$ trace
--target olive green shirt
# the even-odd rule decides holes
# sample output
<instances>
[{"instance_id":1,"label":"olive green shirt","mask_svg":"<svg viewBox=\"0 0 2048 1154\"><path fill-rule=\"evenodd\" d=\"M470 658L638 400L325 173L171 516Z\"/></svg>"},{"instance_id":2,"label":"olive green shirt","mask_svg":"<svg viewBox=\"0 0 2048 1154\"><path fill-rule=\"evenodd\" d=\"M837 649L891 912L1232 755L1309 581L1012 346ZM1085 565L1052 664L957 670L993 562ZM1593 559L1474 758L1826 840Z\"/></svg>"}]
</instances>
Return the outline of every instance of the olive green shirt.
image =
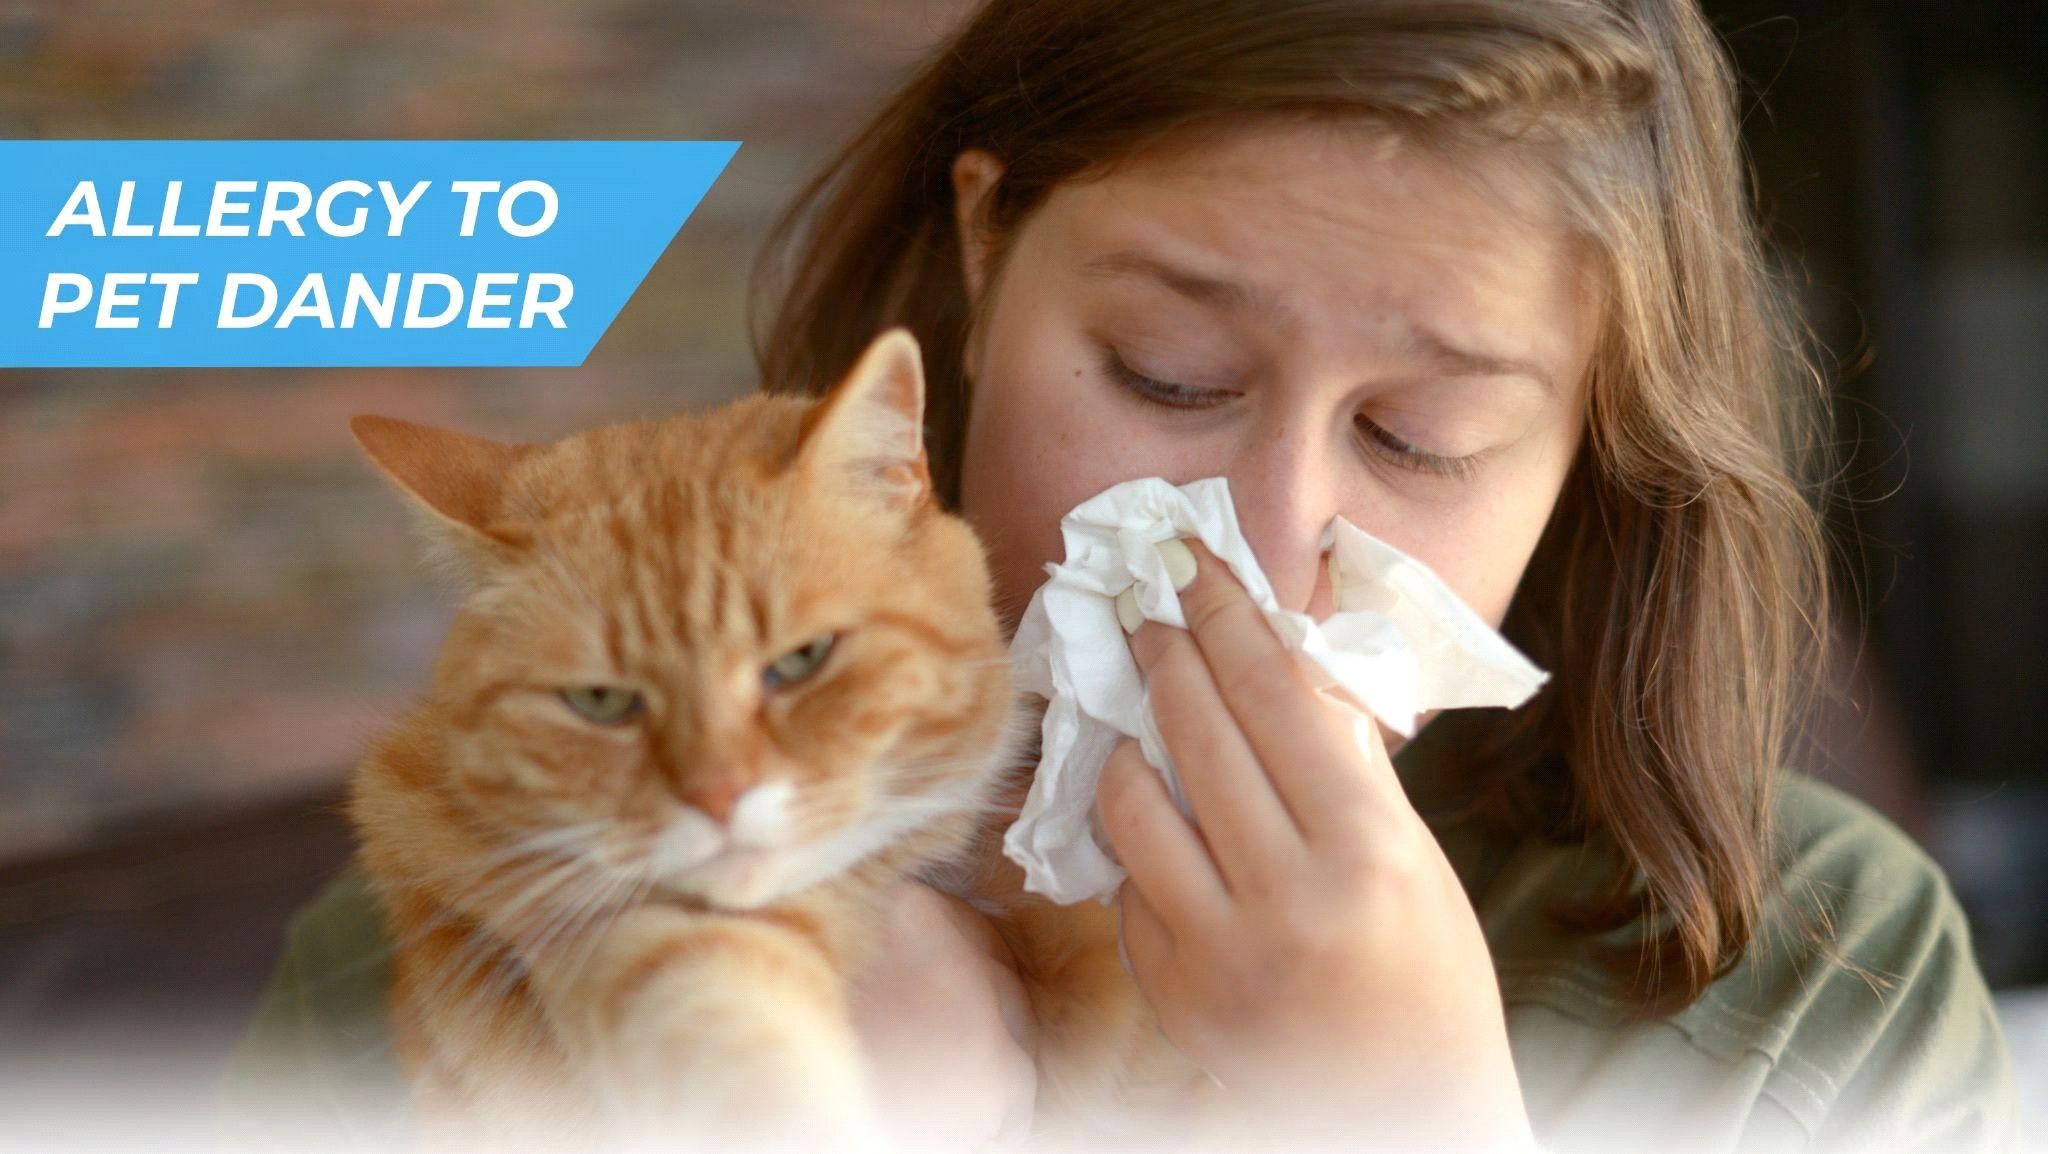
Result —
<instances>
[{"instance_id":1,"label":"olive green shirt","mask_svg":"<svg viewBox=\"0 0 2048 1154\"><path fill-rule=\"evenodd\" d=\"M1891 983L1888 989L1785 934L1760 935L1742 962L1676 1015L1632 1019L1585 949L1550 923L1545 907L1593 881L1599 863L1584 847L1490 841L1468 822L1436 831L1474 904L1497 965L1513 1056L1536 1137L1549 1151L1842 1150L2010 1151L2017 1149L2017 1099L2009 1055L1958 904L1938 866L1876 811L1823 783L1798 775L1785 782L1778 804L1785 888L1825 910L1839 954ZM266 1094L283 1093L300 1103L352 1103L329 1120L343 1132L374 1142L404 1126L404 1091L391 1052L384 1008L386 950L374 901L358 873L345 873L293 921L282 961L227 1079L230 1104L251 1125Z\"/></svg>"}]
</instances>

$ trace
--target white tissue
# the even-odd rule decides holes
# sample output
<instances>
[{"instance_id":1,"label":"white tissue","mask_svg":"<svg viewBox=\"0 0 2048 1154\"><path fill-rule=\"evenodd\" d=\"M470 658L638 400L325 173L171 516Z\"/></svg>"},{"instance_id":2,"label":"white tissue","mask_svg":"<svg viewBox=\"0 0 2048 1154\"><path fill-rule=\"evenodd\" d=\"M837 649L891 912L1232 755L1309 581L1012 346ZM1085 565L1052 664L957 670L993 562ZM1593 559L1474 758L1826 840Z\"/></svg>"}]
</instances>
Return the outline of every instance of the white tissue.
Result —
<instances>
[{"instance_id":1,"label":"white tissue","mask_svg":"<svg viewBox=\"0 0 2048 1154\"><path fill-rule=\"evenodd\" d=\"M1132 585L1144 617L1185 629L1186 622L1157 545L1177 537L1196 537L1229 567L1288 647L1308 658L1302 666L1318 689L1356 711L1353 729L1363 746L1373 716L1404 737L1412 734L1418 713L1445 708L1521 705L1548 677L1470 609L1427 567L1337 516L1325 531L1322 547L1331 559L1335 610L1322 622L1280 607L1238 524L1225 477L1212 477L1179 487L1154 476L1118 484L1079 505L1061 520L1067 560L1046 566L1050 579L1037 590L1014 634L1010 650L1020 689L1047 698L1040 762L1026 804L1004 838L1005 853L1026 870L1026 888L1063 904L1112 896L1125 874L1100 841L1092 818L1097 779L1111 748L1123 737L1137 737L1147 762L1160 769L1177 804L1188 810L1113 602Z\"/></svg>"}]
</instances>

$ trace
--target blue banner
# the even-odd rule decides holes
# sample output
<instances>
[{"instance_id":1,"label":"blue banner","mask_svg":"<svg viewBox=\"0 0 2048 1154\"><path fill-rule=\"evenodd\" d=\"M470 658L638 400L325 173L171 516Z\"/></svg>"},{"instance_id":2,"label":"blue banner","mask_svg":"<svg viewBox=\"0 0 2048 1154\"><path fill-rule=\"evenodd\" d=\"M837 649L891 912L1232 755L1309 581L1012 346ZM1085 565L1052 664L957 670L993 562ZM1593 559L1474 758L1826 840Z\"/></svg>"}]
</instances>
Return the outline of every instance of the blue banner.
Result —
<instances>
[{"instance_id":1,"label":"blue banner","mask_svg":"<svg viewBox=\"0 0 2048 1154\"><path fill-rule=\"evenodd\" d=\"M739 147L737 142L373 141L0 141L0 367L351 366L571 366L580 365Z\"/></svg>"}]
</instances>

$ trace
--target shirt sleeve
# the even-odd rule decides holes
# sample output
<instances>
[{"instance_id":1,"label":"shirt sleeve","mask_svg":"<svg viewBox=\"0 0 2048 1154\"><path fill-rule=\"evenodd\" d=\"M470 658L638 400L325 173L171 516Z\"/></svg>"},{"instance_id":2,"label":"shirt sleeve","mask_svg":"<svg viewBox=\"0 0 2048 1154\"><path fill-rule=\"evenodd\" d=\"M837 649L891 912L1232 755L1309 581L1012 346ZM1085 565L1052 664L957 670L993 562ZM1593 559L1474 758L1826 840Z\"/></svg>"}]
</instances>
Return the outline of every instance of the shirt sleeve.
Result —
<instances>
[{"instance_id":1,"label":"shirt sleeve","mask_svg":"<svg viewBox=\"0 0 2048 1154\"><path fill-rule=\"evenodd\" d=\"M1511 862L1483 910L1500 977L1512 1046L1537 1135L1552 1150L1808 1154L1877 1151L2010 1153L2018 1148L2018 1100L2010 1057L1991 996L1974 956L1967 921L1939 866L1883 815L1831 787L1800 776L1787 783L1780 805L1778 856L1784 889L1738 964L1674 1015L1641 1019L1613 992L1609 975L1552 932L1540 910L1562 887L1540 871L1578 856L1560 851Z\"/></svg>"},{"instance_id":2,"label":"shirt sleeve","mask_svg":"<svg viewBox=\"0 0 2048 1154\"><path fill-rule=\"evenodd\" d=\"M1813 1148L1820 1151L2009 1152L2018 1150L2018 1104L2010 1056L1993 1000L1973 954L1968 924L1943 875L1929 862L1914 863L1910 857L1901 861L1914 900L1900 903L1891 916L1873 923L1862 941L1851 943L1893 987L1860 1000L1868 1009L1819 1021L1838 1033L1828 1052L1851 1057L1833 1080L1830 1105L1814 1133ZM1818 1075L1825 1069L1801 1056L1798 1036L1778 1061L1807 1062Z\"/></svg>"},{"instance_id":3,"label":"shirt sleeve","mask_svg":"<svg viewBox=\"0 0 2048 1154\"><path fill-rule=\"evenodd\" d=\"M1799 776L1787 784L1780 806L1783 902L1746 965L1710 987L1698 1013L1719 1015L1724 1025L1748 1024L1749 1042L1772 1060L1764 1094L1796 1119L1807 1140L1799 1149L1837 1151L2009 1152L2018 1148L2018 1104L2011 1061L1992 997L1975 958L1967 919L1939 865L1893 823L1865 804L1826 784ZM1827 941L1816 949L1797 930L1797 916ZM1776 1112L1760 1112L1750 1129L1758 1133L1777 1122Z\"/></svg>"}]
</instances>

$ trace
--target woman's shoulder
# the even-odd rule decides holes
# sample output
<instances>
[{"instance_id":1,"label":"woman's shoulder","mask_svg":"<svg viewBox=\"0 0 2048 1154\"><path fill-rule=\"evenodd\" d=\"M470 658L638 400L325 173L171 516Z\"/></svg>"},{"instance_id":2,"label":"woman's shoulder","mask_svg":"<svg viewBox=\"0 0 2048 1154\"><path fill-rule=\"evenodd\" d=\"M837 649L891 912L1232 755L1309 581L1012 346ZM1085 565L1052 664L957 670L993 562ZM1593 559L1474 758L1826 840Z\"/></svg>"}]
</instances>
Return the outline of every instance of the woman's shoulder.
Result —
<instances>
[{"instance_id":1,"label":"woman's shoulder","mask_svg":"<svg viewBox=\"0 0 2048 1154\"><path fill-rule=\"evenodd\" d=\"M1704 1035L1739 1029L1742 1045L1770 1056L1802 1121L1859 1111L1867 1128L1908 1109L1950 1110L1959 1124L1967 1108L2014 1110L2009 1058L1990 994L1976 960L1967 919L1941 868L1917 843L1877 810L1821 780L1795 774L1785 781L1777 806L1781 894L1745 959L1678 1018ZM1827 944L1813 945L1807 931Z\"/></svg>"},{"instance_id":2,"label":"woman's shoulder","mask_svg":"<svg viewBox=\"0 0 2048 1154\"><path fill-rule=\"evenodd\" d=\"M1489 893L1508 883L1503 908L1481 912L1493 940L1512 1032L1520 1025L1530 1051L1579 1052L1588 1063L1628 1058L1638 1080L1698 1083L1709 1077L1728 1106L1723 1122L1745 1138L1740 1148L1817 1143L1829 1147L1912 1137L1940 1150L2009 1147L2016 1109L2009 1060L1990 996L1975 960L1967 921L1939 865L1892 822L1866 804L1806 775L1787 775L1776 802L1777 854L1783 885L1741 961L1681 1011L1646 1020L1633 1014L1579 944L1540 924L1539 907L1591 877L1588 855L1559 847L1519 847ZM1816 948L1802 924L1828 944Z\"/></svg>"},{"instance_id":3,"label":"woman's shoulder","mask_svg":"<svg viewBox=\"0 0 2048 1154\"><path fill-rule=\"evenodd\" d=\"M1925 850L1891 820L1865 802L1820 779L1801 773L1786 774L1776 799L1777 848L1783 868L1857 888L1869 906L1874 898L1887 905L1909 893L1919 902L1958 911L1942 871Z\"/></svg>"},{"instance_id":4,"label":"woman's shoulder","mask_svg":"<svg viewBox=\"0 0 2048 1154\"><path fill-rule=\"evenodd\" d=\"M1877 985L1897 984L1922 972L1930 961L1966 960L1975 972L1968 922L1941 867L1921 846L1878 810L1828 783L1804 774L1787 775L1776 799L1776 851L1782 891L1770 912L1755 959L1773 968L1796 970L1867 967L1892 975ZM1840 957L1808 957L1795 927L1801 918L1835 945Z\"/></svg>"}]
</instances>

